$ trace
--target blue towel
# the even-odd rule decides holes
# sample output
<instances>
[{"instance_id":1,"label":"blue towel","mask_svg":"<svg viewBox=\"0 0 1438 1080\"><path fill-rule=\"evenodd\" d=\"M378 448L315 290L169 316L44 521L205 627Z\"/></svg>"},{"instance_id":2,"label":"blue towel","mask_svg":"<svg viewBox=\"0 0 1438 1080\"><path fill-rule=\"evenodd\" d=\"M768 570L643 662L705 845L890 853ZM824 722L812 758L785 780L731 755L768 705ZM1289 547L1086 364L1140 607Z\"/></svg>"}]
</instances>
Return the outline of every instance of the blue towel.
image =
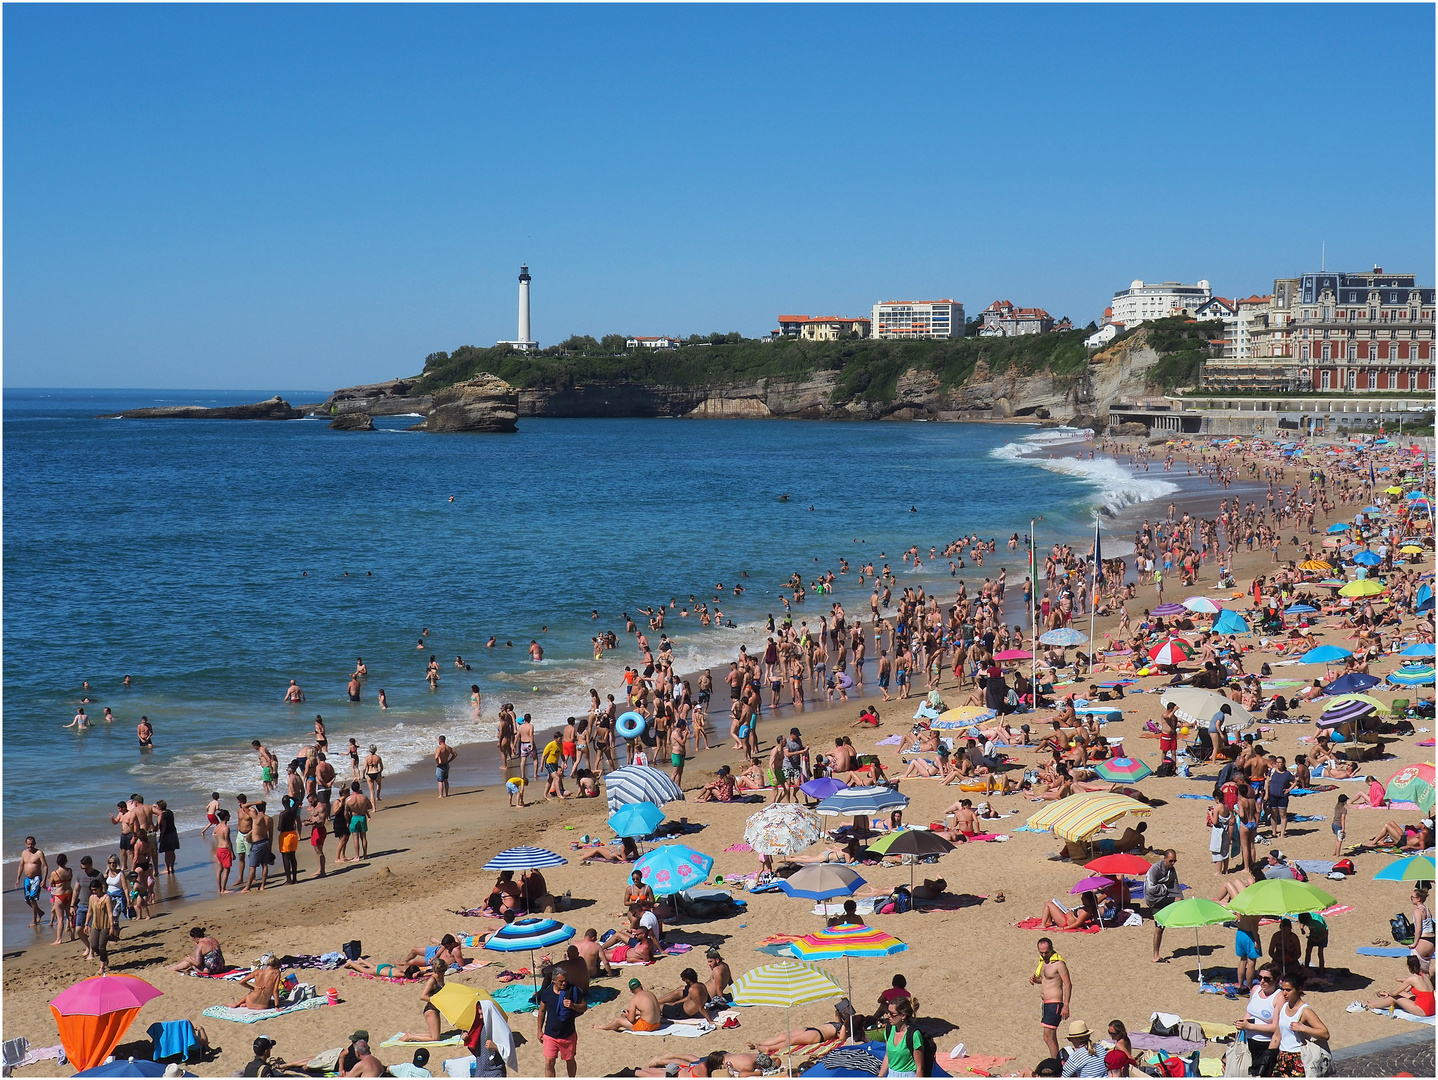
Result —
<instances>
[{"instance_id":1,"label":"blue towel","mask_svg":"<svg viewBox=\"0 0 1438 1080\"><path fill-rule=\"evenodd\" d=\"M1212 801L1212 795L1202 795L1194 793L1181 793L1177 796L1182 799L1187 799L1208 801Z\"/></svg>"},{"instance_id":2,"label":"blue towel","mask_svg":"<svg viewBox=\"0 0 1438 1080\"><path fill-rule=\"evenodd\" d=\"M536 1011L537 1007L534 996L533 982L527 981L523 983L512 983L491 992L494 1000L506 1013L526 1013ZM585 998L586 1004L593 1005L609 1001L618 997L618 990L612 987L591 986Z\"/></svg>"},{"instance_id":3,"label":"blue towel","mask_svg":"<svg viewBox=\"0 0 1438 1080\"><path fill-rule=\"evenodd\" d=\"M1289 814L1288 821L1297 823L1308 822L1327 821L1326 815L1295 815Z\"/></svg>"},{"instance_id":4,"label":"blue towel","mask_svg":"<svg viewBox=\"0 0 1438 1080\"><path fill-rule=\"evenodd\" d=\"M1389 957L1405 957L1410 955L1410 949L1403 947L1387 947L1363 946L1356 949L1357 955Z\"/></svg>"},{"instance_id":5,"label":"blue towel","mask_svg":"<svg viewBox=\"0 0 1438 1080\"><path fill-rule=\"evenodd\" d=\"M188 1059L192 1049L196 1044L192 1022L186 1020L170 1021L152 1023L146 1030L153 1044L152 1059L157 1062L173 1056L179 1056Z\"/></svg>"},{"instance_id":6,"label":"blue towel","mask_svg":"<svg viewBox=\"0 0 1438 1080\"><path fill-rule=\"evenodd\" d=\"M1292 860L1293 865L1298 866L1310 875L1316 874L1321 876L1326 875L1332 871L1335 864L1332 860Z\"/></svg>"}]
</instances>

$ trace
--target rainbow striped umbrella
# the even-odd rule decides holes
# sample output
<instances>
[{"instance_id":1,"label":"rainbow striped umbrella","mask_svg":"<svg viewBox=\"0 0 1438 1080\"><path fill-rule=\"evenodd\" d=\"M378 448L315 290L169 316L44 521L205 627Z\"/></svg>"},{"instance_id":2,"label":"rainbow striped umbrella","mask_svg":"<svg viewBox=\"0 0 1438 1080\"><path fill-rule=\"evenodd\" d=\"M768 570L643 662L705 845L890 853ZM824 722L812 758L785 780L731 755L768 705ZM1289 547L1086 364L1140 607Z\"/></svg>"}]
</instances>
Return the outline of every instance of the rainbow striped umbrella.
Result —
<instances>
[{"instance_id":1,"label":"rainbow striped umbrella","mask_svg":"<svg viewBox=\"0 0 1438 1080\"><path fill-rule=\"evenodd\" d=\"M1179 638L1171 638L1157 646L1148 653L1149 660L1161 666L1174 666L1191 657L1191 650L1187 642Z\"/></svg>"},{"instance_id":2,"label":"rainbow striped umbrella","mask_svg":"<svg viewBox=\"0 0 1438 1080\"><path fill-rule=\"evenodd\" d=\"M813 934L806 935L791 942L790 949L800 960L813 961L842 958L846 959L846 982L852 999L851 957L883 957L907 950L908 946L899 939L885 932L861 924L828 927Z\"/></svg>"},{"instance_id":3,"label":"rainbow striped umbrella","mask_svg":"<svg viewBox=\"0 0 1438 1080\"><path fill-rule=\"evenodd\" d=\"M1095 772L1103 779L1112 782L1136 782L1152 775L1152 770L1142 761L1129 758L1115 758L1095 764Z\"/></svg>"},{"instance_id":4,"label":"rainbow striped umbrella","mask_svg":"<svg viewBox=\"0 0 1438 1080\"><path fill-rule=\"evenodd\" d=\"M1152 811L1150 807L1130 797L1112 793L1081 793L1057 801L1032 816L1028 821L1029 828L1041 831L1050 831L1061 839L1081 842L1091 837L1103 827L1128 814L1147 815Z\"/></svg>"}]
</instances>

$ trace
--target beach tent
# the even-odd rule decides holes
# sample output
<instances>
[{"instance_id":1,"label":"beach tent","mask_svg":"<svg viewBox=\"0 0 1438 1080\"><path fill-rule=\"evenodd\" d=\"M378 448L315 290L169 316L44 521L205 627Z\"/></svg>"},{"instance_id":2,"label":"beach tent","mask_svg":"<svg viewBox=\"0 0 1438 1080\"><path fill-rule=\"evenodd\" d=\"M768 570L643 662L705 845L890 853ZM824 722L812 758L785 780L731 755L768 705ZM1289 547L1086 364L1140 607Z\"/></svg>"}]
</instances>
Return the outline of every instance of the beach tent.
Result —
<instances>
[{"instance_id":1,"label":"beach tent","mask_svg":"<svg viewBox=\"0 0 1438 1080\"><path fill-rule=\"evenodd\" d=\"M825 971L810 964L787 960L754 968L734 979L732 997L736 1005L784 1007L786 1012L786 1034L791 1034L790 1013L792 1006L843 996L843 990ZM792 1076L792 1049L786 1059L788 1074Z\"/></svg>"},{"instance_id":2,"label":"beach tent","mask_svg":"<svg viewBox=\"0 0 1438 1080\"><path fill-rule=\"evenodd\" d=\"M1054 802L1029 818L1028 828L1040 831L1049 831L1061 839L1077 842L1086 841L1102 828L1129 814L1146 815L1152 811L1150 807L1128 796L1104 792L1091 792L1072 795Z\"/></svg>"},{"instance_id":3,"label":"beach tent","mask_svg":"<svg viewBox=\"0 0 1438 1080\"><path fill-rule=\"evenodd\" d=\"M1433 764L1424 762L1418 764L1406 766L1393 774L1385 784L1385 795L1388 801L1405 801L1414 803L1426 814L1431 814L1435 804L1435 769Z\"/></svg>"},{"instance_id":4,"label":"beach tent","mask_svg":"<svg viewBox=\"0 0 1438 1080\"><path fill-rule=\"evenodd\" d=\"M1225 609L1220 614L1213 626L1213 631L1220 634L1230 634L1249 633L1251 629L1248 623L1244 618L1234 611Z\"/></svg>"},{"instance_id":5,"label":"beach tent","mask_svg":"<svg viewBox=\"0 0 1438 1080\"><path fill-rule=\"evenodd\" d=\"M658 769L642 765L630 765L606 774L604 778L608 811L612 815L625 805L643 802L648 802L661 806L669 802L685 800L683 792L666 773Z\"/></svg>"},{"instance_id":6,"label":"beach tent","mask_svg":"<svg viewBox=\"0 0 1438 1080\"><path fill-rule=\"evenodd\" d=\"M71 986L52 999L50 1005L68 1061L79 1070L92 1068L103 1063L112 1053L144 1004L155 997L162 996L162 992L144 980L133 976L110 974L86 979Z\"/></svg>"}]
</instances>

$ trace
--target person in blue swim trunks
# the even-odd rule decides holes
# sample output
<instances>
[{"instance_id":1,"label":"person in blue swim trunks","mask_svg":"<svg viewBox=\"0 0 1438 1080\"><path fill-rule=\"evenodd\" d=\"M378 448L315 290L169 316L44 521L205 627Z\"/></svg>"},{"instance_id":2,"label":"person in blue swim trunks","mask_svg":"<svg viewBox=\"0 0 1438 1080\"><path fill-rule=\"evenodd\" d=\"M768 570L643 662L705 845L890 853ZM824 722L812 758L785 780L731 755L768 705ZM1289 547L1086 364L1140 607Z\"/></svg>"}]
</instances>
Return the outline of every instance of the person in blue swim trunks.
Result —
<instances>
[{"instance_id":1,"label":"person in blue swim trunks","mask_svg":"<svg viewBox=\"0 0 1438 1080\"><path fill-rule=\"evenodd\" d=\"M1246 992L1257 983L1257 966L1263 955L1259 927L1259 915L1240 915L1235 933L1235 952L1237 959L1237 983L1239 991Z\"/></svg>"}]
</instances>

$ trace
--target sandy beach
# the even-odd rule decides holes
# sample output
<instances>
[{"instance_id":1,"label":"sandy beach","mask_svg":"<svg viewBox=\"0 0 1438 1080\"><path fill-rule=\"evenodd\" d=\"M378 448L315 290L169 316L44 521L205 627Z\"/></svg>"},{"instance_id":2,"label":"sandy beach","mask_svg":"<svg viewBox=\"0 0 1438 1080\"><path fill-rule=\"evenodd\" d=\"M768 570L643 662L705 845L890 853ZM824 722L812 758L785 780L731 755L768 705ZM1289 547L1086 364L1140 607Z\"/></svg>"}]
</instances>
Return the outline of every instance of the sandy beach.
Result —
<instances>
[{"instance_id":1,"label":"sandy beach","mask_svg":"<svg viewBox=\"0 0 1438 1080\"><path fill-rule=\"evenodd\" d=\"M422 1030L420 983L397 985L340 971L299 971L300 980L337 989L341 1003L248 1026L200 1016L206 1006L234 1003L243 995L232 983L177 975L165 969L189 953L188 928L202 924L221 941L229 961L247 966L263 953L320 954L359 938L366 954L384 959L446 933L477 934L496 928L494 920L453 914L482 904L495 875L479 868L497 852L522 843L546 847L571 861L545 873L552 894L572 893L573 906L555 916L583 930L616 926L629 866L581 863L571 844L585 834L608 837L604 798L508 808L502 784L479 787L457 785L447 801L436 800L432 787L388 800L372 822L370 860L346 865L315 881L312 854L300 846L300 885L188 903L145 922L125 923L122 942L111 950L112 971L143 976L165 994L142 1011L126 1040L132 1044L155 1019L188 1019L205 1029L219 1056L191 1069L201 1075L231 1075L251 1059L250 1043L261 1032L275 1040L279 1057L298 1060L344 1043L354 1028L369 1029L378 1057L388 1065L409 1060L410 1050L377 1046L397 1030ZM962 1041L969 1054L1012 1059L1000 1072L1029 1068L1046 1055L1040 1035L1038 989L1030 984L1040 932L1014 926L1068 893L1083 868L1047 858L1061 846L1052 835L1014 831L1042 806L1017 794L988 800L1005 818L992 826L1007 842L963 844L917 876L946 878L953 908L869 918L910 946L894 957L852 961L855 1006L868 1012L895 972L903 973L941 1053ZM1144 1032L1155 1009L1223 1026L1243 1015L1243 1001L1197 992L1197 969L1233 968L1233 931L1210 927L1165 935L1163 963L1151 962L1152 922L1138 927L1052 935L1073 976L1072 1014L1100 1033L1111 1018ZM774 958L756 950L771 934L814 932L824 925L805 900L736 891L748 908L736 919L668 924L665 940L695 949L597 982L619 991L616 1000L595 1006L579 1025L579 1075L608 1075L663 1053L735 1050L785 1029L782 1009L744 1008L739 1027L692 1040L591 1031L591 1022L612 1018L629 998L623 984L635 973L652 989L678 987L681 968L702 967L702 948L719 943L735 975ZM1331 917L1327 964L1337 985L1309 992L1308 1000L1331 1029L1334 1049L1407 1031L1412 1025L1344 1007L1390 985L1401 973L1403 960L1355 955L1355 948L1390 936L1388 918L1409 906L1407 885L1371 880L1389 855L1356 856L1357 874L1342 881L1314 880L1352 909ZM880 752L891 777L903 771L896 747L872 744L908 729L921 696L885 704L876 692L871 665L862 699L763 716L760 747L793 725L816 753L849 734L860 753ZM95 972L78 943L28 948L4 962L4 1037L26 1036L34 1048L58 1043L47 1003L58 991ZM1195 778L1147 778L1141 789L1157 803L1147 820L1150 844L1177 849L1179 878L1195 895L1214 897L1222 884L1209 860L1205 802L1178 797L1210 793L1213 768L1194 770ZM748 874L757 867L753 853L731 851L758 805L699 803L691 799L665 809L705 827L683 841L715 857L714 874ZM1106 737L1123 736L1128 755L1158 765L1158 742L1139 734L1161 712L1157 693L1129 693ZM684 785L692 794L720 765L741 763L730 747L717 669L713 748L688 759ZM937 822L961 791L924 778L902 780L909 823ZM1164 598L1201 594L1226 602L1275 565L1262 551L1236 557L1234 588L1217 591L1211 562L1195 586ZM1334 839L1325 820L1298 824L1276 845L1291 859L1331 859ZM1384 778L1403 765L1434 760L1420 734L1395 740L1373 770ZM533 1014L512 1017L522 1076L542 1073ZM1262 727L1262 745L1292 761L1313 725ZM1350 814L1349 843L1366 839L1391 818L1412 824L1421 814L1360 810ZM487 967L451 978L493 992L497 973L528 958L480 952ZM909 867L861 866L869 885L885 888L909 881ZM1331 815L1337 791L1293 799L1296 814ZM1209 502L1235 493L1191 491L1176 497L1181 511L1211 513ZM862 702L876 705L884 722L877 732L850 728ZM829 1003L794 1008L795 1026L833 1019ZM1245 669L1280 660L1254 638ZM1323 643L1344 644L1349 632L1323 622L1316 634ZM16 1071L23 1076L67 1075L52 1060ZM950 706L968 698L946 671L941 690ZM1306 666L1275 669L1275 677L1310 680L1320 671ZM1042 760L1033 749L1010 748L1013 759L1028 767ZM1152 586L1141 586L1132 613L1155 604ZM1166 679L1141 677L1130 690L1156 691ZM1371 690L1382 702L1420 694ZM1164 506L1147 503L1136 516L1162 517ZM433 1059L459 1056L462 1048L439 1047ZM1384 656L1375 673L1392 671L1398 659ZM1333 512L1348 518L1366 496ZM1046 710L1022 718L1039 729ZM825 964L843 983L844 964ZM1224 1047L1210 1041L1206 1055L1218 1057ZM1100 637L1116 624L1100 618Z\"/></svg>"}]
</instances>

